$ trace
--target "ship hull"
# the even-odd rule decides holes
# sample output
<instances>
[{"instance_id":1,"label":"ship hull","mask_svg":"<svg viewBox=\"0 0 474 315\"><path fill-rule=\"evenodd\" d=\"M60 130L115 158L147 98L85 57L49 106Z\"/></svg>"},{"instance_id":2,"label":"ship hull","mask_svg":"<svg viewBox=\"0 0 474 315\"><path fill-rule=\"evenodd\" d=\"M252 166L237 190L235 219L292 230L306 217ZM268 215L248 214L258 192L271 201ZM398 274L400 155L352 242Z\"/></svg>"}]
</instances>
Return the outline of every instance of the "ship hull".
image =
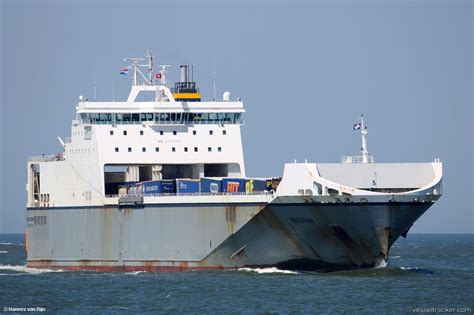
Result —
<instances>
[{"instance_id":1,"label":"ship hull","mask_svg":"<svg viewBox=\"0 0 474 315\"><path fill-rule=\"evenodd\" d=\"M243 267L264 267L275 266L281 269L327 271L380 267L386 264L390 247L432 204L415 202L367 203L300 203L280 201L271 203L168 205L153 204L136 207L120 207L116 206L92 207L28 208L28 267L73 270L116 271L153 271L164 272L217 269L233 269Z\"/></svg>"}]
</instances>

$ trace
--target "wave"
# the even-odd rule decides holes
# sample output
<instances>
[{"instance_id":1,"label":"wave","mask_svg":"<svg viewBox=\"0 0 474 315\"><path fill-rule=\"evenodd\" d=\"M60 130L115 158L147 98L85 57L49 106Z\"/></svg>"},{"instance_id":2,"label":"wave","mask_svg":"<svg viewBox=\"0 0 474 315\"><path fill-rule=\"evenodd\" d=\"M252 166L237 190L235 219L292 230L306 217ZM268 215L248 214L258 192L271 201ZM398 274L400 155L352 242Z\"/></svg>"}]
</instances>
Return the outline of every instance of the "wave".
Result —
<instances>
[{"instance_id":1,"label":"wave","mask_svg":"<svg viewBox=\"0 0 474 315\"><path fill-rule=\"evenodd\" d=\"M434 274L434 272L430 270L418 268L414 267L416 268L406 267L400 266L399 268L402 270L413 272L421 274Z\"/></svg>"},{"instance_id":2,"label":"wave","mask_svg":"<svg viewBox=\"0 0 474 315\"><path fill-rule=\"evenodd\" d=\"M400 256L390 256L389 259L399 259L402 257Z\"/></svg>"},{"instance_id":3,"label":"wave","mask_svg":"<svg viewBox=\"0 0 474 315\"><path fill-rule=\"evenodd\" d=\"M282 270L275 267L270 267L268 268L239 268L238 271L254 272L260 274L270 274L274 273L287 274L299 274L298 272L287 270Z\"/></svg>"},{"instance_id":4,"label":"wave","mask_svg":"<svg viewBox=\"0 0 474 315\"><path fill-rule=\"evenodd\" d=\"M407 271L417 269L417 268L406 267L400 266L402 267L398 267L403 270L409 270Z\"/></svg>"},{"instance_id":5,"label":"wave","mask_svg":"<svg viewBox=\"0 0 474 315\"><path fill-rule=\"evenodd\" d=\"M0 251L0 254L4 254L8 253L8 251Z\"/></svg>"},{"instance_id":6,"label":"wave","mask_svg":"<svg viewBox=\"0 0 474 315\"><path fill-rule=\"evenodd\" d=\"M13 243L9 242L0 242L0 245L13 245Z\"/></svg>"},{"instance_id":7,"label":"wave","mask_svg":"<svg viewBox=\"0 0 474 315\"><path fill-rule=\"evenodd\" d=\"M146 273L146 271L136 271L132 272L127 272L124 274L133 275L137 275L142 273Z\"/></svg>"},{"instance_id":8,"label":"wave","mask_svg":"<svg viewBox=\"0 0 474 315\"><path fill-rule=\"evenodd\" d=\"M54 272L63 272L63 270L57 269L59 270L45 269L29 268L23 265L24 266L18 265L0 265L0 270L2 270L18 272L33 274L38 274Z\"/></svg>"}]
</instances>

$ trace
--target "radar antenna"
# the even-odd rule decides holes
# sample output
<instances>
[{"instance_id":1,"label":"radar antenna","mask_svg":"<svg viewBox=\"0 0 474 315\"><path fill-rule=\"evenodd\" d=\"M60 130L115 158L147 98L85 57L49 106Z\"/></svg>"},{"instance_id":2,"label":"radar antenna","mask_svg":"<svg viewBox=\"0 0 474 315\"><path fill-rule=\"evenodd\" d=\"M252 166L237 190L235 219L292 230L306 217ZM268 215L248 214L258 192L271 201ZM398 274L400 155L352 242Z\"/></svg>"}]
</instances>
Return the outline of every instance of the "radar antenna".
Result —
<instances>
[{"instance_id":1,"label":"radar antenna","mask_svg":"<svg viewBox=\"0 0 474 315\"><path fill-rule=\"evenodd\" d=\"M125 58L124 61L132 62L126 69L133 69L132 86L140 85L140 81L137 79L139 74L143 80L142 83L145 85L153 85L153 56L151 50L147 48L147 54L148 64L141 64L140 62L144 61L144 58ZM140 69L140 67L144 68L148 68L149 73L148 78L144 75Z\"/></svg>"}]
</instances>

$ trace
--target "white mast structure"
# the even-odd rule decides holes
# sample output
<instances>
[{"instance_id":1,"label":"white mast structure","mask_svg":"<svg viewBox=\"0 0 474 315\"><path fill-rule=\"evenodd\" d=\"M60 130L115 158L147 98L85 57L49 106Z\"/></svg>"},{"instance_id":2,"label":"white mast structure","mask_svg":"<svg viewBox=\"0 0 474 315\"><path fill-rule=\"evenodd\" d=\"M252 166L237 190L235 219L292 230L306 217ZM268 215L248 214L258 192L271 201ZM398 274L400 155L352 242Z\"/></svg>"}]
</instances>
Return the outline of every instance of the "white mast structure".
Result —
<instances>
[{"instance_id":1,"label":"white mast structure","mask_svg":"<svg viewBox=\"0 0 474 315\"><path fill-rule=\"evenodd\" d=\"M153 56L150 49L147 49L147 55L148 63L146 64L140 64L140 62L146 60L143 58L125 58L124 61L128 61L133 62L126 68L129 69L133 69L133 74L132 85L135 86L139 85L138 78L138 74L141 76L145 85L153 85ZM148 68L148 72L149 72L148 78L141 72L140 67Z\"/></svg>"},{"instance_id":2,"label":"white mast structure","mask_svg":"<svg viewBox=\"0 0 474 315\"><path fill-rule=\"evenodd\" d=\"M142 58L125 58L124 60L132 63L126 69L133 69L132 88L127 101L133 102L141 91L154 91L156 94L156 101L166 101L175 102L174 98L170 90L166 85L166 68L171 66L169 65L159 65L163 69L159 72L161 75L161 85L156 85L157 80L153 77L153 56L151 50L147 48L147 57L148 63L144 64L140 63L146 59ZM140 68L146 68L148 71L148 77L144 75ZM139 76L141 77L140 80L139 82Z\"/></svg>"},{"instance_id":3,"label":"white mast structure","mask_svg":"<svg viewBox=\"0 0 474 315\"><path fill-rule=\"evenodd\" d=\"M362 159L362 163L369 163L369 152L367 148L367 136L368 132L364 122L364 115L362 114L361 113L360 120L361 139L362 143L361 149Z\"/></svg>"},{"instance_id":4,"label":"white mast structure","mask_svg":"<svg viewBox=\"0 0 474 315\"><path fill-rule=\"evenodd\" d=\"M161 75L161 79L160 77L161 83L161 84L165 86L167 85L166 78L166 73L169 71L165 70L169 67L171 67L171 65L158 65L162 68L161 69L159 72Z\"/></svg>"}]
</instances>

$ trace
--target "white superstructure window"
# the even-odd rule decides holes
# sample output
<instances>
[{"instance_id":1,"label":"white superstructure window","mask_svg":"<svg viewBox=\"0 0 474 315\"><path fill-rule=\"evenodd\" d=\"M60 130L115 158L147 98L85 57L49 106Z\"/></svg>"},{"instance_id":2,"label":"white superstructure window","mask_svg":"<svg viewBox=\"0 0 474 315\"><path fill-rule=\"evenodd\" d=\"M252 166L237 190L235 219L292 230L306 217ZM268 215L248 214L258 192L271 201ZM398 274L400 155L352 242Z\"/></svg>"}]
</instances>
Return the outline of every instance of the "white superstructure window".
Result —
<instances>
[{"instance_id":1,"label":"white superstructure window","mask_svg":"<svg viewBox=\"0 0 474 315\"><path fill-rule=\"evenodd\" d=\"M162 130L159 132L161 136L162 134L163 136L163 131Z\"/></svg>"},{"instance_id":2,"label":"white superstructure window","mask_svg":"<svg viewBox=\"0 0 474 315\"><path fill-rule=\"evenodd\" d=\"M114 131L112 130L110 130L110 135L114 135Z\"/></svg>"},{"instance_id":3,"label":"white superstructure window","mask_svg":"<svg viewBox=\"0 0 474 315\"><path fill-rule=\"evenodd\" d=\"M172 147L172 152L176 152L176 148L174 147Z\"/></svg>"},{"instance_id":4,"label":"white superstructure window","mask_svg":"<svg viewBox=\"0 0 474 315\"><path fill-rule=\"evenodd\" d=\"M224 135L226 135L226 130L223 130L222 133Z\"/></svg>"},{"instance_id":5,"label":"white superstructure window","mask_svg":"<svg viewBox=\"0 0 474 315\"><path fill-rule=\"evenodd\" d=\"M128 152L132 152L132 148L130 147L128 147Z\"/></svg>"},{"instance_id":6,"label":"white superstructure window","mask_svg":"<svg viewBox=\"0 0 474 315\"><path fill-rule=\"evenodd\" d=\"M119 148L117 147L115 147L115 152L119 152Z\"/></svg>"},{"instance_id":7,"label":"white superstructure window","mask_svg":"<svg viewBox=\"0 0 474 315\"><path fill-rule=\"evenodd\" d=\"M142 147L142 152L146 152L146 147Z\"/></svg>"},{"instance_id":8,"label":"white superstructure window","mask_svg":"<svg viewBox=\"0 0 474 315\"><path fill-rule=\"evenodd\" d=\"M143 135L144 133L144 131L142 130L140 130L140 135Z\"/></svg>"},{"instance_id":9,"label":"white superstructure window","mask_svg":"<svg viewBox=\"0 0 474 315\"><path fill-rule=\"evenodd\" d=\"M211 135L213 135L213 130L210 130L209 133Z\"/></svg>"},{"instance_id":10,"label":"white superstructure window","mask_svg":"<svg viewBox=\"0 0 474 315\"><path fill-rule=\"evenodd\" d=\"M218 152L222 152L222 148L220 147L218 147Z\"/></svg>"},{"instance_id":11,"label":"white superstructure window","mask_svg":"<svg viewBox=\"0 0 474 315\"><path fill-rule=\"evenodd\" d=\"M198 152L198 147L194 147L194 152Z\"/></svg>"},{"instance_id":12,"label":"white superstructure window","mask_svg":"<svg viewBox=\"0 0 474 315\"><path fill-rule=\"evenodd\" d=\"M195 130L193 130L193 135L196 135L197 133L197 131Z\"/></svg>"},{"instance_id":13,"label":"white superstructure window","mask_svg":"<svg viewBox=\"0 0 474 315\"><path fill-rule=\"evenodd\" d=\"M184 147L184 152L188 152L188 147Z\"/></svg>"},{"instance_id":14,"label":"white superstructure window","mask_svg":"<svg viewBox=\"0 0 474 315\"><path fill-rule=\"evenodd\" d=\"M155 147L155 152L159 152L159 147Z\"/></svg>"},{"instance_id":15,"label":"white superstructure window","mask_svg":"<svg viewBox=\"0 0 474 315\"><path fill-rule=\"evenodd\" d=\"M212 148L210 147L208 147L208 152L212 152Z\"/></svg>"},{"instance_id":16,"label":"white superstructure window","mask_svg":"<svg viewBox=\"0 0 474 315\"><path fill-rule=\"evenodd\" d=\"M177 135L177 131L173 131L173 135Z\"/></svg>"},{"instance_id":17,"label":"white superstructure window","mask_svg":"<svg viewBox=\"0 0 474 315\"><path fill-rule=\"evenodd\" d=\"M127 131L125 129L123 132L123 135L127 135Z\"/></svg>"}]
</instances>

